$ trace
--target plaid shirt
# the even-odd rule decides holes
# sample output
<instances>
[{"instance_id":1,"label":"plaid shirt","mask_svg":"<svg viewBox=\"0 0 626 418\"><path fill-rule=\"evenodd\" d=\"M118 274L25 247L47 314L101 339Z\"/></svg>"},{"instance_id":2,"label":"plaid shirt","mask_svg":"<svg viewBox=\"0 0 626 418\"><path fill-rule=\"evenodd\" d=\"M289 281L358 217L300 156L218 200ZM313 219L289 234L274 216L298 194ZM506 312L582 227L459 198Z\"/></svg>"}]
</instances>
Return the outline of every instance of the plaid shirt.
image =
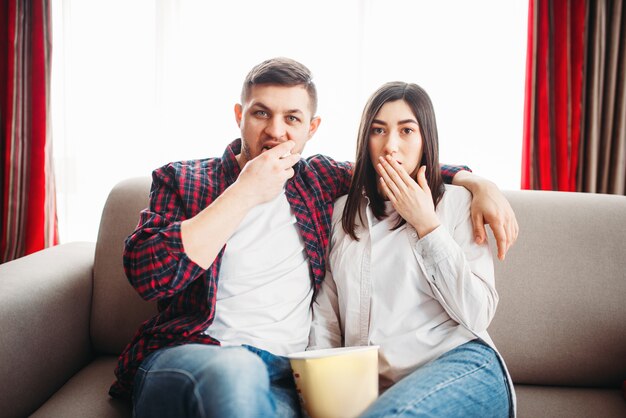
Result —
<instances>
[{"instance_id":1,"label":"plaid shirt","mask_svg":"<svg viewBox=\"0 0 626 418\"><path fill-rule=\"evenodd\" d=\"M189 259L183 250L180 225L183 220L193 217L208 206L236 180L241 170L235 157L240 153L241 143L239 139L229 145L222 157L171 163L154 171L149 207L141 212L138 227L126 240L123 260L126 274L134 288L144 299L158 302L158 314L143 324L121 354L115 372L117 378L109 392L114 397L131 398L132 384L137 368L148 354L161 348L189 343L220 344L217 340L204 333L214 319L219 271L225 245L207 271ZM287 198L296 218L298 231L303 239L309 264L312 285L317 291L325 274L325 253L329 238L334 200L347 192L351 181L352 163L338 162L326 156L317 155L299 161L294 167L295 175L287 181L285 189ZM455 166L441 166L445 181L450 181L456 172L467 168Z\"/></svg>"}]
</instances>

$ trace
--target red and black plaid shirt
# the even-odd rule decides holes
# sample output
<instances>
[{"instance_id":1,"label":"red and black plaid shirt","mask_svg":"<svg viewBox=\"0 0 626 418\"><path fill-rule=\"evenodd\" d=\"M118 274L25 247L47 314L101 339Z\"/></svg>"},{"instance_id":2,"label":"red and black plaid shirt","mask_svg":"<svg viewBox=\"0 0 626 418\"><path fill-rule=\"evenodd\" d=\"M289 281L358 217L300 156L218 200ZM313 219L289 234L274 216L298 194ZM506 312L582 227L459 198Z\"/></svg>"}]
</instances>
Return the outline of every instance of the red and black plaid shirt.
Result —
<instances>
[{"instance_id":1,"label":"red and black plaid shirt","mask_svg":"<svg viewBox=\"0 0 626 418\"><path fill-rule=\"evenodd\" d=\"M239 139L229 145L222 157L171 163L154 171L149 207L141 212L138 227L126 240L123 260L126 274L131 284L144 299L157 301L159 314L142 325L120 356L115 373L118 379L109 390L112 397L130 398L135 371L148 354L160 348L188 343L219 344L217 340L204 333L214 319L218 276L225 247L224 246L209 269L205 270L190 260L183 250L180 228L181 221L194 216L208 206L237 179L240 169L235 156L240 153L241 143ZM317 155L299 161L294 167L295 174L286 184L286 196L297 220L297 228L303 239L309 264L312 286L317 290L325 274L325 253L329 237L334 200L347 192L351 181L352 165L347 162L338 162L326 156ZM456 166L441 166L445 181L450 181L456 172L465 168Z\"/></svg>"}]
</instances>

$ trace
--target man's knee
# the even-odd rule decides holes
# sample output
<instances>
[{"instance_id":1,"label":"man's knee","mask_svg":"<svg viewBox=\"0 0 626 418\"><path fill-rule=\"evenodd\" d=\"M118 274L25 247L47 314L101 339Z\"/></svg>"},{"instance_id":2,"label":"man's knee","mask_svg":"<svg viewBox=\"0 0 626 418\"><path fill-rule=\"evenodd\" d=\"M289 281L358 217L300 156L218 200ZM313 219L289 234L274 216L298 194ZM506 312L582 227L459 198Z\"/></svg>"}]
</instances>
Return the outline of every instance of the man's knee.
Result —
<instances>
[{"instance_id":1,"label":"man's knee","mask_svg":"<svg viewBox=\"0 0 626 418\"><path fill-rule=\"evenodd\" d=\"M244 348L234 347L220 350L219 356L211 360L198 373L198 379L196 391L202 399L205 409L210 411L212 416L238 416L242 417L263 416L272 416L273 406L270 394L269 374L265 363L255 354Z\"/></svg>"},{"instance_id":2,"label":"man's knee","mask_svg":"<svg viewBox=\"0 0 626 418\"><path fill-rule=\"evenodd\" d=\"M218 385L225 391L229 389L235 391L251 389L265 391L269 390L269 376L267 368L264 362L255 354L244 348L238 347L230 347L228 348L222 348L215 357L207 360L204 365L194 372L198 381L198 385L202 386L206 385L208 390L215 389Z\"/></svg>"},{"instance_id":3,"label":"man's knee","mask_svg":"<svg viewBox=\"0 0 626 418\"><path fill-rule=\"evenodd\" d=\"M173 413L178 416L254 416L255 411L271 411L272 405L269 395L269 375L264 362L255 354L244 348L238 347L218 348L220 347L183 346L170 349L154 361L148 370L139 371L144 376L135 383L140 386L135 388L135 411L138 416L153 416L155 411L164 416Z\"/></svg>"}]
</instances>

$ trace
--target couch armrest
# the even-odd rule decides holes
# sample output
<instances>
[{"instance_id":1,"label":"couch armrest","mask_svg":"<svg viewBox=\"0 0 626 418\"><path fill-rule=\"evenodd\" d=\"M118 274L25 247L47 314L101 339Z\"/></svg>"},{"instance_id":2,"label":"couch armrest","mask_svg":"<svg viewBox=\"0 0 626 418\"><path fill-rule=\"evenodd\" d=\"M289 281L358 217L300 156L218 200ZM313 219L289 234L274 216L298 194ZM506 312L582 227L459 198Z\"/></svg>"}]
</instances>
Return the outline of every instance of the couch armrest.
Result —
<instances>
[{"instance_id":1,"label":"couch armrest","mask_svg":"<svg viewBox=\"0 0 626 418\"><path fill-rule=\"evenodd\" d=\"M7 413L11 416L25 416L33 411L55 392L73 375L85 365L91 356L89 325L91 308L93 267L95 243L72 243L46 249L22 258L0 265L0 415Z\"/></svg>"}]
</instances>

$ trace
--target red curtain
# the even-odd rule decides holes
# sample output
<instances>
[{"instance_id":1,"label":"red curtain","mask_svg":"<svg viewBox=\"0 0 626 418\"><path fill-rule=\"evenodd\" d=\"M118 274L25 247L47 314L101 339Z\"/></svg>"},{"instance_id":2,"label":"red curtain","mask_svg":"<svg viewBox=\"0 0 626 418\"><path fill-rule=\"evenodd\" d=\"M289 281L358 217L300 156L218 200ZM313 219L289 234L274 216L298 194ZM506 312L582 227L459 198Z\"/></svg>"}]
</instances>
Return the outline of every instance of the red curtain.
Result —
<instances>
[{"instance_id":1,"label":"red curtain","mask_svg":"<svg viewBox=\"0 0 626 418\"><path fill-rule=\"evenodd\" d=\"M0 148L2 155L0 162L0 240L0 262L11 260L58 243L58 236L49 116L51 36L49 0L0 0Z\"/></svg>"},{"instance_id":2,"label":"red curtain","mask_svg":"<svg viewBox=\"0 0 626 418\"><path fill-rule=\"evenodd\" d=\"M626 194L626 51L626 12L622 0L529 0L529 14L526 92L522 165L522 189L531 189Z\"/></svg>"},{"instance_id":3,"label":"red curtain","mask_svg":"<svg viewBox=\"0 0 626 418\"><path fill-rule=\"evenodd\" d=\"M581 135L582 117L584 56L585 48L584 37L585 33L586 0L529 0L529 17L525 112L524 117L524 135L522 165L522 189L529 189L575 191Z\"/></svg>"}]
</instances>

